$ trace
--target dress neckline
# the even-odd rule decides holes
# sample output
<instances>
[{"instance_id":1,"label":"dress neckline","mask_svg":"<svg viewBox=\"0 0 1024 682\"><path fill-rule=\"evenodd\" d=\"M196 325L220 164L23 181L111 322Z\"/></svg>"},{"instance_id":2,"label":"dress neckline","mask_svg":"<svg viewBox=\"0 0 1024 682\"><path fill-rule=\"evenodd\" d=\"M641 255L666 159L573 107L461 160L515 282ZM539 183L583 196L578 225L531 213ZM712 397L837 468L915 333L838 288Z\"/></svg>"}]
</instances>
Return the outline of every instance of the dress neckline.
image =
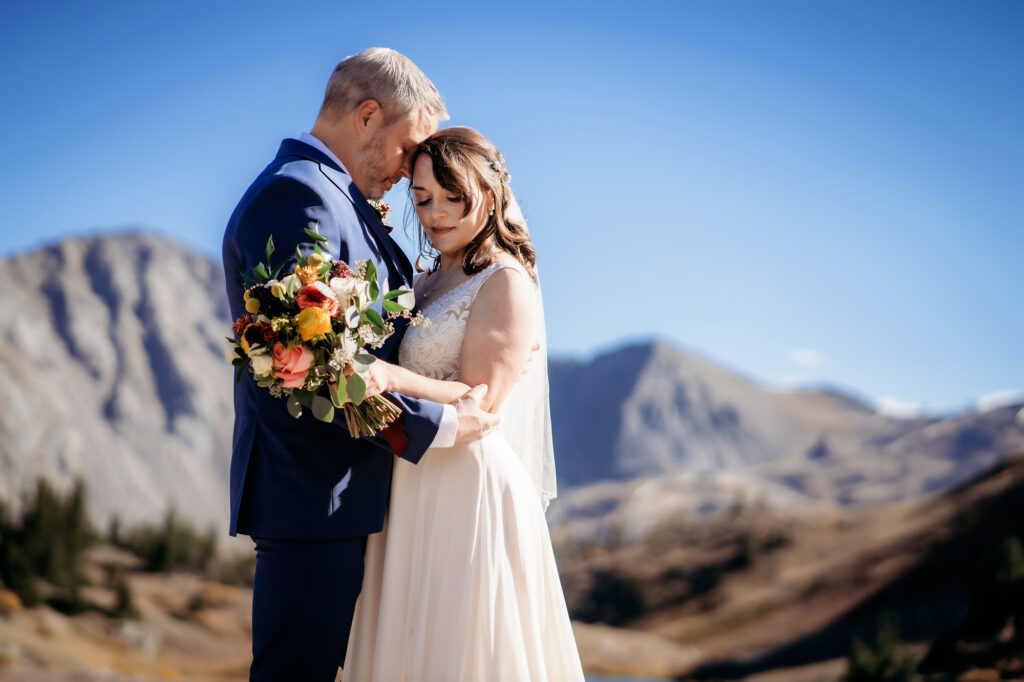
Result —
<instances>
[{"instance_id":1,"label":"dress neckline","mask_svg":"<svg viewBox=\"0 0 1024 682\"><path fill-rule=\"evenodd\" d=\"M515 267L519 265L518 261L502 259L501 260L495 259L492 263L478 272L468 276L446 290L431 297L422 305L422 311L442 300L446 299L454 292L458 291L468 283L473 282L486 273L495 269L505 267ZM423 298L426 298L432 292L429 288L424 294ZM427 273L428 278L434 273Z\"/></svg>"}]
</instances>

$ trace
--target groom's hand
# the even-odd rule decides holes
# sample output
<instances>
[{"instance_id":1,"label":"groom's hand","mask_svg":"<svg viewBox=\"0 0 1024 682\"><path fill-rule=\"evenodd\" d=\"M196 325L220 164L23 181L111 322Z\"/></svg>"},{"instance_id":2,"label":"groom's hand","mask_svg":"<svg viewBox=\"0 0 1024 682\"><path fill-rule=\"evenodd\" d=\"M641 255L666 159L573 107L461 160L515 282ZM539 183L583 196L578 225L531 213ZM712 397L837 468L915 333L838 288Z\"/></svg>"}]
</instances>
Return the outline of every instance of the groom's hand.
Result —
<instances>
[{"instance_id":1,"label":"groom's hand","mask_svg":"<svg viewBox=\"0 0 1024 682\"><path fill-rule=\"evenodd\" d=\"M452 403L456 410L458 418L458 426L455 441L456 445L469 443L480 439L484 436L499 423L500 418L481 409L480 402L487 392L487 384L480 384L473 387L464 395Z\"/></svg>"}]
</instances>

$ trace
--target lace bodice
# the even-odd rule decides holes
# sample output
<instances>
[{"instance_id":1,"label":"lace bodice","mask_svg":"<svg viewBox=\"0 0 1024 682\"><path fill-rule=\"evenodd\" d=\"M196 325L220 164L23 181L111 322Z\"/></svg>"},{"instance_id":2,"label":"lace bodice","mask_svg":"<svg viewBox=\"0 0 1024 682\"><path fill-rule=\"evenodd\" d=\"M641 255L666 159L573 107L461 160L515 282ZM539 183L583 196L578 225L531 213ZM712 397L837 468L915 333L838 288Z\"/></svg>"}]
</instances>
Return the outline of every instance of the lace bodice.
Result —
<instances>
[{"instance_id":1,"label":"lace bodice","mask_svg":"<svg viewBox=\"0 0 1024 682\"><path fill-rule=\"evenodd\" d=\"M443 380L456 380L459 376L459 363L463 341L472 303L483 284L493 273L504 268L523 269L517 262L496 262L468 278L430 302L420 310L431 322L428 327L409 327L401 341L398 364L420 375Z\"/></svg>"}]
</instances>

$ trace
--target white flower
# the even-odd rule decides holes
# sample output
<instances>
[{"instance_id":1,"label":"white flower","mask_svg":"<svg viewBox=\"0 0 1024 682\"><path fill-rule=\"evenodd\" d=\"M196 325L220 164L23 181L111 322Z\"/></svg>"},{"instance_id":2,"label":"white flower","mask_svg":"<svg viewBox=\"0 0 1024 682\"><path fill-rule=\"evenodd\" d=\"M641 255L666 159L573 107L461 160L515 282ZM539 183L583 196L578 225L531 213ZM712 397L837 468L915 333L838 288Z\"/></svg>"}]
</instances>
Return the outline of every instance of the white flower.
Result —
<instances>
[{"instance_id":1,"label":"white flower","mask_svg":"<svg viewBox=\"0 0 1024 682\"><path fill-rule=\"evenodd\" d=\"M237 356L235 348L236 349L237 345L235 341L227 340L224 347L224 353L225 359L229 362L233 362Z\"/></svg>"},{"instance_id":2,"label":"white flower","mask_svg":"<svg viewBox=\"0 0 1024 682\"><path fill-rule=\"evenodd\" d=\"M352 276L341 278L332 278L329 283L331 289L338 298L344 308L355 304L355 299L360 293L359 281Z\"/></svg>"},{"instance_id":3,"label":"white flower","mask_svg":"<svg viewBox=\"0 0 1024 682\"><path fill-rule=\"evenodd\" d=\"M271 354L264 352L254 356L250 356L250 360L255 377L260 377L268 375L273 371L273 358Z\"/></svg>"},{"instance_id":4,"label":"white flower","mask_svg":"<svg viewBox=\"0 0 1024 682\"><path fill-rule=\"evenodd\" d=\"M285 294L290 297L294 297L298 291L303 287L300 279L294 274L290 274L281 280L280 283L283 286Z\"/></svg>"}]
</instances>

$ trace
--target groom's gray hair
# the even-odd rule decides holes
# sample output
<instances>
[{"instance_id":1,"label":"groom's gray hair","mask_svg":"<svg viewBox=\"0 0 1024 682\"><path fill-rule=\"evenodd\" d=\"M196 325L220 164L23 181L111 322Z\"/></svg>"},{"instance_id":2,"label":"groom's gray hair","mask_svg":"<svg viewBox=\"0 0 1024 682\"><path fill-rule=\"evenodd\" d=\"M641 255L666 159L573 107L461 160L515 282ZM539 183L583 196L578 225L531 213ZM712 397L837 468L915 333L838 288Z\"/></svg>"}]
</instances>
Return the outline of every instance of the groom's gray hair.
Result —
<instances>
[{"instance_id":1,"label":"groom's gray hair","mask_svg":"<svg viewBox=\"0 0 1024 682\"><path fill-rule=\"evenodd\" d=\"M329 80L321 110L336 115L350 111L368 99L376 100L382 107L387 124L421 110L425 109L440 120L447 120L449 116L443 99L431 81L409 58L392 49L375 47L354 55L347 57L336 66Z\"/></svg>"}]
</instances>

